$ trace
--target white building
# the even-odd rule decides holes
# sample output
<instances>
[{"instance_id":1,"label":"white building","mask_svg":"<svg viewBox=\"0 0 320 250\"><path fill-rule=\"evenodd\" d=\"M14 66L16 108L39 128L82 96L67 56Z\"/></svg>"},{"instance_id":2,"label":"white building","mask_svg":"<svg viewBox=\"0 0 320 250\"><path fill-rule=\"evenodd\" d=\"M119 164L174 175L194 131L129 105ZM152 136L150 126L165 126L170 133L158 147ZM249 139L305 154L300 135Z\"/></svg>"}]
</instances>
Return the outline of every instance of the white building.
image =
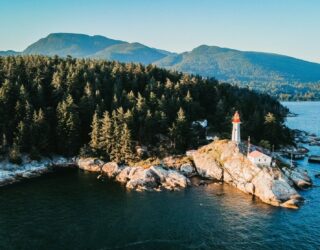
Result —
<instances>
[{"instance_id":1,"label":"white building","mask_svg":"<svg viewBox=\"0 0 320 250\"><path fill-rule=\"evenodd\" d=\"M270 166L272 161L272 159L271 157L260 152L256 150L248 154L248 158L253 164L265 166Z\"/></svg>"},{"instance_id":2,"label":"white building","mask_svg":"<svg viewBox=\"0 0 320 250\"><path fill-rule=\"evenodd\" d=\"M241 123L239 113L236 111L233 117L232 124L233 124L232 133L232 141L236 142L237 146L241 141L240 130L240 125Z\"/></svg>"}]
</instances>

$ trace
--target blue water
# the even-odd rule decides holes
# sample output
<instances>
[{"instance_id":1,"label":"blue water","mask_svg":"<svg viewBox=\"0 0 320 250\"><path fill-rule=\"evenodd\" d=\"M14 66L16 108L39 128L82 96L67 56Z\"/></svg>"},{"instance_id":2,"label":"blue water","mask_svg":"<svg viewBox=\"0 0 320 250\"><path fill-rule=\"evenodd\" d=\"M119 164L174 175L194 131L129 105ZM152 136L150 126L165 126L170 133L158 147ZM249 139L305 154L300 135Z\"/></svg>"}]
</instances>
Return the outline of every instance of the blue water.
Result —
<instances>
[{"instance_id":1,"label":"blue water","mask_svg":"<svg viewBox=\"0 0 320 250\"><path fill-rule=\"evenodd\" d=\"M227 185L211 184L207 186L192 187L180 192L127 192L124 187L110 181L97 181L96 175L76 170L65 170L9 186L0 188L0 249L274 249L320 249L320 189L316 188L300 192L307 200L299 210L291 210L269 206ZM288 119L288 125L315 132L319 126L317 115L320 103L286 103L293 112L301 112L301 116ZM310 170L320 170L320 165L309 165L305 162L300 163ZM315 117L312 123L306 121L310 117ZM314 179L316 185L320 185L319 179ZM318 151L315 146L311 150Z\"/></svg>"},{"instance_id":2,"label":"blue water","mask_svg":"<svg viewBox=\"0 0 320 250\"><path fill-rule=\"evenodd\" d=\"M295 117L291 117L287 118L287 125L291 128L303 130L308 132L318 134L316 135L320 136L320 102L283 102L282 104L287 107L293 112L299 116Z\"/></svg>"}]
</instances>

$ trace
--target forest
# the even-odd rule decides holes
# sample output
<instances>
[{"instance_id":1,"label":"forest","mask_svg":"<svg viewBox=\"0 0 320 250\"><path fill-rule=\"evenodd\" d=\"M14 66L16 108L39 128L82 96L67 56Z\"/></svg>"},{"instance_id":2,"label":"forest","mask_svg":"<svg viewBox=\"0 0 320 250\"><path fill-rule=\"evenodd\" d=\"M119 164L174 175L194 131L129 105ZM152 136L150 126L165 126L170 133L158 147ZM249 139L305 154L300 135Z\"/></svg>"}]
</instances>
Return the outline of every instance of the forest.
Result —
<instances>
[{"instance_id":1,"label":"forest","mask_svg":"<svg viewBox=\"0 0 320 250\"><path fill-rule=\"evenodd\" d=\"M20 163L22 154L29 154L32 159L38 159L42 156L57 154L66 156L91 155L118 162L131 162L137 160L137 147L146 147L151 155L160 156L183 153L188 149L194 148L204 143L206 134L214 134L224 138L230 137L232 115L238 109L242 120L242 138L250 136L253 143L276 147L292 143L291 131L283 124L288 111L275 99L266 94L257 93L251 90L227 84L222 84L215 80L163 69L153 65L145 66L138 64L89 59L75 59L69 56L65 58L29 55L0 57L0 148L2 157L8 157L13 162ZM209 129L203 129L196 121L208 119Z\"/></svg>"},{"instance_id":2,"label":"forest","mask_svg":"<svg viewBox=\"0 0 320 250\"><path fill-rule=\"evenodd\" d=\"M267 93L281 101L320 101L320 82L307 82L303 83L295 82L294 83L290 82L275 82L271 81L262 83L263 82L256 82L252 82L242 83L238 82L233 84L242 87L246 87L258 91L262 93Z\"/></svg>"}]
</instances>

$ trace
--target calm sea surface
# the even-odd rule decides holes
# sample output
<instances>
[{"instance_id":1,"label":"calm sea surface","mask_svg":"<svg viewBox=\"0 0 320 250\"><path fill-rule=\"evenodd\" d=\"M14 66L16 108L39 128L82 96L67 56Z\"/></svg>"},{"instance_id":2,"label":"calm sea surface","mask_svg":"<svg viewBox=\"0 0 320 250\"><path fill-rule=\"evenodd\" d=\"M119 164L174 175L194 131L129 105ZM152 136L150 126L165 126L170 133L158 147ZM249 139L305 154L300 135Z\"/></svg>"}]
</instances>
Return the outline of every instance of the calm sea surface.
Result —
<instances>
[{"instance_id":1,"label":"calm sea surface","mask_svg":"<svg viewBox=\"0 0 320 250\"><path fill-rule=\"evenodd\" d=\"M0 249L274 249L320 249L320 188L316 187L300 193L306 198L305 204L298 210L291 210L269 206L227 185L211 184L207 186L192 187L180 192L128 192L117 183L96 180L96 175L76 170L63 170L38 178L27 180L17 184L0 188ZM300 116L288 119L288 125L293 128L297 128L320 134L320 103L283 103ZM308 165L305 160L299 163L307 168L313 176L320 168L317 164ZM311 147L312 152L320 154L320 147ZM320 186L320 179L314 179L314 184Z\"/></svg>"}]
</instances>

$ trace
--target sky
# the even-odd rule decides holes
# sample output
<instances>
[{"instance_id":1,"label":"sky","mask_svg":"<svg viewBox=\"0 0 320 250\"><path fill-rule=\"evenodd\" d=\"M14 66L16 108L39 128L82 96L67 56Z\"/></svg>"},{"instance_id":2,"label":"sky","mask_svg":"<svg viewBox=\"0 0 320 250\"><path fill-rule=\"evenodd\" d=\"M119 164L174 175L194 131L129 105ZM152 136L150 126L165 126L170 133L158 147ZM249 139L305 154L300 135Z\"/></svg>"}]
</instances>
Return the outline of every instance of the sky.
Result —
<instances>
[{"instance_id":1,"label":"sky","mask_svg":"<svg viewBox=\"0 0 320 250\"><path fill-rule=\"evenodd\" d=\"M242 50L270 52L292 56L306 60L320 63L320 0L156 0L43 0L0 0L0 50L6 50L11 49L20 51L26 48L30 44L51 33L61 32L80 33L92 35L98 34L111 38L132 42L139 42L157 48L177 52L189 51L198 46L204 44L232 48Z\"/></svg>"}]
</instances>

